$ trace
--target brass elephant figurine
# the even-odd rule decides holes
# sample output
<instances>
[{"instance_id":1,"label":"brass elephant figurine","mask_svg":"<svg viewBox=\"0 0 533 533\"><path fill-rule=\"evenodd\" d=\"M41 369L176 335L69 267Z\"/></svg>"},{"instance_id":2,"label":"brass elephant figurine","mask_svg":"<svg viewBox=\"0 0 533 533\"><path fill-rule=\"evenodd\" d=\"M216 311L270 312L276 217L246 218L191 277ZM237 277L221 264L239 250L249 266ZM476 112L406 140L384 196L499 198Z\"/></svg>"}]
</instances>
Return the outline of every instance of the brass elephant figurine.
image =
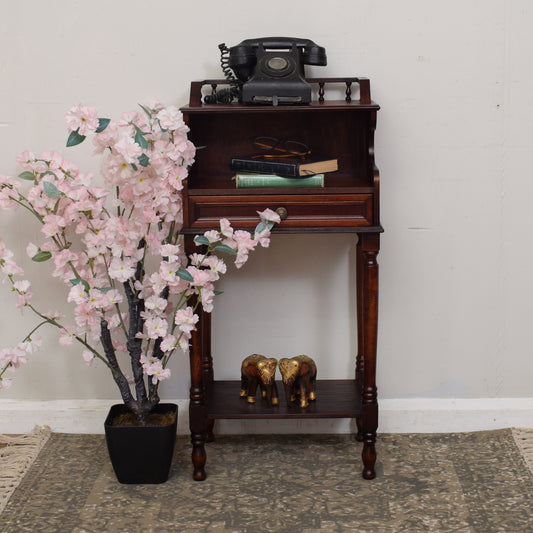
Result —
<instances>
[{"instance_id":1,"label":"brass elephant figurine","mask_svg":"<svg viewBox=\"0 0 533 533\"><path fill-rule=\"evenodd\" d=\"M286 358L280 359L279 366L285 391L288 407L291 407L291 403L299 396L300 407L305 408L309 406L309 400L316 400L315 381L316 383L317 370L315 362L309 357L304 355L300 355L290 359Z\"/></svg>"},{"instance_id":2,"label":"brass elephant figurine","mask_svg":"<svg viewBox=\"0 0 533 533\"><path fill-rule=\"evenodd\" d=\"M277 366L277 360L274 358L268 358L262 355L257 354L253 354L244 359L241 366L241 383L240 398L246 398L248 403L255 403L255 397L258 384L260 386L262 397L266 399L268 405L278 405L279 401L277 387L275 381L275 374Z\"/></svg>"}]
</instances>

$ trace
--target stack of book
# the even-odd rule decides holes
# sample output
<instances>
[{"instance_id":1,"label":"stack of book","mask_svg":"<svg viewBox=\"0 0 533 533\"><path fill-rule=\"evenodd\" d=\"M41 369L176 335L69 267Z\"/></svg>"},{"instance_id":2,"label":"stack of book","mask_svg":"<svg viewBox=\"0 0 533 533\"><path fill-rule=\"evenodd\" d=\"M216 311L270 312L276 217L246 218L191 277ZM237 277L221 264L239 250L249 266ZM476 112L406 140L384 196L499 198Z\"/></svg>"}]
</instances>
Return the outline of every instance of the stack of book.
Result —
<instances>
[{"instance_id":1,"label":"stack of book","mask_svg":"<svg viewBox=\"0 0 533 533\"><path fill-rule=\"evenodd\" d=\"M252 187L324 187L324 174L338 170L338 164L337 159L323 159L319 160L303 159L292 159L282 158L278 159L246 157L231 157L230 162L230 168L236 172L235 179L237 188Z\"/></svg>"}]
</instances>

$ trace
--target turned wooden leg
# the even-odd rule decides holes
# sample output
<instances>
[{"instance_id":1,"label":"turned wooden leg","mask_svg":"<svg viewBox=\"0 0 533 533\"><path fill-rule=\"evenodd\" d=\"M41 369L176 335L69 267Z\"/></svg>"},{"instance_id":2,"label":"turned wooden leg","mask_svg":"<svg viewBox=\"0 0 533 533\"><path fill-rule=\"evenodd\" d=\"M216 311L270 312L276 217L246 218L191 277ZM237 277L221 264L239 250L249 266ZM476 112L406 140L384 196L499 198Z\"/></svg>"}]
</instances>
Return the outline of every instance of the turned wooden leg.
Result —
<instances>
[{"instance_id":1,"label":"turned wooden leg","mask_svg":"<svg viewBox=\"0 0 533 533\"><path fill-rule=\"evenodd\" d=\"M202 379L201 350L201 332L197 329L192 334L190 352L191 382L189 411L191 438L192 447L193 479L200 482L206 478L205 467L206 459L205 444L207 436L205 399L204 389Z\"/></svg>"},{"instance_id":2,"label":"turned wooden leg","mask_svg":"<svg viewBox=\"0 0 533 533\"><path fill-rule=\"evenodd\" d=\"M206 457L205 446L207 430L206 426L207 414L205 399L203 364L203 330L202 326L203 318L200 314L200 319L196 328L192 333L191 342L189 352L191 385L190 389L189 422L192 447L193 479L199 481L206 479L205 469ZM187 254L195 246L191 236L187 235L185 238L185 247Z\"/></svg>"},{"instance_id":3,"label":"turned wooden leg","mask_svg":"<svg viewBox=\"0 0 533 533\"><path fill-rule=\"evenodd\" d=\"M213 367L213 361L211 349L211 314L203 312L202 315L202 323L201 327L202 335L202 366L203 382L206 387L213 382L214 378ZM214 426L215 420L212 418L208 418L206 428L206 442L212 442L215 440L214 435Z\"/></svg>"},{"instance_id":4,"label":"turned wooden leg","mask_svg":"<svg viewBox=\"0 0 533 533\"><path fill-rule=\"evenodd\" d=\"M376 376L377 330L378 308L378 267L377 256L379 252L379 234L361 234L361 247L363 259L362 263L363 275L363 306L362 310L363 316L363 381L361 422L363 442L362 460L364 465L362 474L365 479L373 479L375 475L376 450L375 446L378 423L378 412Z\"/></svg>"},{"instance_id":5,"label":"turned wooden leg","mask_svg":"<svg viewBox=\"0 0 533 533\"><path fill-rule=\"evenodd\" d=\"M361 237L359 236L356 249L356 304L357 314L357 352L355 374L355 378L362 391L364 371L364 357L363 310L363 296L364 274L363 264L362 241ZM363 442L363 433L361 417L356 417L357 431L356 440Z\"/></svg>"}]
</instances>

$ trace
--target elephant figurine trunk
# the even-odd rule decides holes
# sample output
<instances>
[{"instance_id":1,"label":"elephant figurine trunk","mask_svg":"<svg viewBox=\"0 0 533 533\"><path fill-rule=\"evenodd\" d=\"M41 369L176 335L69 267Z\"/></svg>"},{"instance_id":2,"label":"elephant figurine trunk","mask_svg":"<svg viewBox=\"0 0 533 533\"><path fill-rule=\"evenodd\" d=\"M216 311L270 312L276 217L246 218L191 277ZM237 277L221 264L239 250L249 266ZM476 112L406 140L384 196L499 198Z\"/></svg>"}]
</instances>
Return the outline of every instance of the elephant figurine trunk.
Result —
<instances>
[{"instance_id":1,"label":"elephant figurine trunk","mask_svg":"<svg viewBox=\"0 0 533 533\"><path fill-rule=\"evenodd\" d=\"M316 363L309 357L304 355L300 355L290 359L288 358L282 358L279 362L279 366L286 394L287 406L291 407L293 401L299 396L300 407L304 408L308 407L310 401L316 400L316 392L315 388L317 372Z\"/></svg>"},{"instance_id":2,"label":"elephant figurine trunk","mask_svg":"<svg viewBox=\"0 0 533 533\"><path fill-rule=\"evenodd\" d=\"M257 354L253 354L244 359L241 366L241 383L240 398L246 398L248 403L255 403L255 397L258 385L260 386L262 397L266 399L268 405L278 405L279 403L277 387L275 381L275 374L277 366L277 360L273 358L268 358L262 355Z\"/></svg>"}]
</instances>

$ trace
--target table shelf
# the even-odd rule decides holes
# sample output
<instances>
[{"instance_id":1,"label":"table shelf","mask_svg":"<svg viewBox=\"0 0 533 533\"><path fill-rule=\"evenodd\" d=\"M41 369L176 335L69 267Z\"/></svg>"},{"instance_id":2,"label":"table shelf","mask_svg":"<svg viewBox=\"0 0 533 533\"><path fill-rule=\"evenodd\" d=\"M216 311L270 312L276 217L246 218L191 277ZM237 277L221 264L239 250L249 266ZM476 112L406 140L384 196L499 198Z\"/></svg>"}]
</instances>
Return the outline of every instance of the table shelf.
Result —
<instances>
[{"instance_id":1,"label":"table shelf","mask_svg":"<svg viewBox=\"0 0 533 533\"><path fill-rule=\"evenodd\" d=\"M239 397L240 381L214 381L206 386L206 398L207 416L216 419L266 419L341 418L355 418L361 415L361 384L354 380L316 380L317 400L310 402L308 408L302 408L295 402L288 408L282 382L276 382L279 395L279 406L268 406L266 400L261 398L259 390L256 396L256 404L250 404L244 399Z\"/></svg>"}]
</instances>

